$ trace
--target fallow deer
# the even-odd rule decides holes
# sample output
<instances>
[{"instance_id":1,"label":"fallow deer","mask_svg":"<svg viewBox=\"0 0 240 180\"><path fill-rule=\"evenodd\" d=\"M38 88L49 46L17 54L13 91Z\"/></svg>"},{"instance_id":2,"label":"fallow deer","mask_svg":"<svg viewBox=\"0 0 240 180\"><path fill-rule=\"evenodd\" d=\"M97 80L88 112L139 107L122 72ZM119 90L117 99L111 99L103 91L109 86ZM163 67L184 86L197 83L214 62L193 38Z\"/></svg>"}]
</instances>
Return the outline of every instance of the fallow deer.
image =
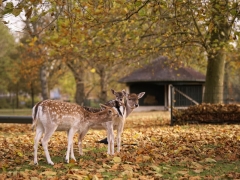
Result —
<instances>
[{"instance_id":1,"label":"fallow deer","mask_svg":"<svg viewBox=\"0 0 240 180\"><path fill-rule=\"evenodd\" d=\"M72 147L73 145L73 136L77 131L80 135L85 129L89 129L89 126L92 126L96 124L106 122L114 120L113 119L118 117L118 113L116 109L112 107L105 106L105 110L95 113L87 112L83 107L76 104L58 101L56 100L45 100L36 104L33 108L32 113L33 123L32 128L36 127L36 135L34 141L34 163L38 165L37 154L38 144L41 137L43 133L45 134L42 140L42 144L46 157L48 164L54 165L50 157L48 149L48 142L50 138L55 131L67 131L68 139L68 144L66 156L65 160L69 164L69 154L71 150L71 158L75 160L75 159Z\"/></svg>"},{"instance_id":2,"label":"fallow deer","mask_svg":"<svg viewBox=\"0 0 240 180\"><path fill-rule=\"evenodd\" d=\"M122 116L119 116L119 118L112 119L114 120L110 122L107 122L91 126L89 126L89 128L96 129L106 129L107 131L108 149L107 153L111 155L115 154L114 153L114 129L117 129L117 152L120 152L121 142L121 137L126 119L130 114L133 110L139 106L139 99L142 98L145 93L146 92L142 92L138 94L133 93L131 94L126 93L124 90L122 91L126 99L126 101L122 107ZM81 155L83 154L82 147L82 141L84 137L88 130L89 129L85 129L80 135L79 133L78 143L80 156Z\"/></svg>"}]
</instances>

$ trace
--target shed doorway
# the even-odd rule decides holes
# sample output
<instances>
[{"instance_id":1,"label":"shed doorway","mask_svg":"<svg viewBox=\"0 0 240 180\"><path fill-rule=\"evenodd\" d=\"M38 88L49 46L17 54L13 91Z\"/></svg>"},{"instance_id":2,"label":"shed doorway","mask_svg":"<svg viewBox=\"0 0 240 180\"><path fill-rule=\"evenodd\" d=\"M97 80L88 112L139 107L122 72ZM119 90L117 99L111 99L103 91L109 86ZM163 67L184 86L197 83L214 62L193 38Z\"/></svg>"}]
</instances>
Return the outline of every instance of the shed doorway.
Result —
<instances>
[{"instance_id":1,"label":"shed doorway","mask_svg":"<svg viewBox=\"0 0 240 180\"><path fill-rule=\"evenodd\" d=\"M130 93L138 93L143 92L147 93L142 97L144 98L139 99L139 102L140 106L164 106L165 104L164 100L165 98L165 86L163 85L159 85L151 83L134 83L129 86L130 88Z\"/></svg>"}]
</instances>

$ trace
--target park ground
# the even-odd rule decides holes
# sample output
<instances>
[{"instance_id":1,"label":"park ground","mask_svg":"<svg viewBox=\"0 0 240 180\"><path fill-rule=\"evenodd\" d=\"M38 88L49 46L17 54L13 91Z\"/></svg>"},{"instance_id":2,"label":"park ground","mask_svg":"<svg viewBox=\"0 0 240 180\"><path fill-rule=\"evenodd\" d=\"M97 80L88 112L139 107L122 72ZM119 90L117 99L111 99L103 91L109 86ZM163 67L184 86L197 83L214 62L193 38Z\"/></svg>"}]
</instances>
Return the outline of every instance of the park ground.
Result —
<instances>
[{"instance_id":1,"label":"park ground","mask_svg":"<svg viewBox=\"0 0 240 180\"><path fill-rule=\"evenodd\" d=\"M66 132L56 132L51 139L49 143L49 149L52 159L56 164L53 166L48 165L41 144L38 151L39 163L38 167L33 164L33 141L35 133L30 129L31 125L11 124L0 124L0 179L28 179L32 180L43 179L82 179L86 180L109 179L143 179L153 180L162 179L184 179L188 180L213 179L240 179L240 125L206 125L191 124L193 125L170 126L169 113L165 112L154 111L152 112L146 112L132 113L128 119L122 137L122 147L121 152L111 156L107 155L107 146L95 142L107 136L105 130L90 130L84 140L84 155L79 157L77 146L77 136L74 137L74 150L77 161L71 160L69 164L65 164L64 160L67 144ZM21 115L29 115L27 111ZM15 115L20 113L14 111Z\"/></svg>"}]
</instances>

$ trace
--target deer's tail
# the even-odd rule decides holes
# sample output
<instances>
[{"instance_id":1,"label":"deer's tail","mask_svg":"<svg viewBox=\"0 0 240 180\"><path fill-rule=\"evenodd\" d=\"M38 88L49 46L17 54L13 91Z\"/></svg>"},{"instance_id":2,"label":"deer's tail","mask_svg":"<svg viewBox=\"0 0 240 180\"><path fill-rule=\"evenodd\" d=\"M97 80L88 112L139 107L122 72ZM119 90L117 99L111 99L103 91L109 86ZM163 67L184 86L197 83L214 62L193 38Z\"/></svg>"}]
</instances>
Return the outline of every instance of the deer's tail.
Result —
<instances>
[{"instance_id":1,"label":"deer's tail","mask_svg":"<svg viewBox=\"0 0 240 180\"><path fill-rule=\"evenodd\" d=\"M36 126L38 118L38 114L39 104L43 101L39 102L33 107L32 111L32 115L33 123L31 127L31 128L33 131Z\"/></svg>"}]
</instances>

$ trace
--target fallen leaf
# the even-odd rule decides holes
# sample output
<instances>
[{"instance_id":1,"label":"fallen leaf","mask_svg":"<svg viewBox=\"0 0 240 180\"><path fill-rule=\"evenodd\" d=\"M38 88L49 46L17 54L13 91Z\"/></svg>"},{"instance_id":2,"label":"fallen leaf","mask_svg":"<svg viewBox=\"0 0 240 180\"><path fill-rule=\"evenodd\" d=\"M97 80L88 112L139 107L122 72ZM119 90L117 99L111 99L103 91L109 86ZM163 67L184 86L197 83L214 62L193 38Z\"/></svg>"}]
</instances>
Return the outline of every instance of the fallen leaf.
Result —
<instances>
[{"instance_id":1,"label":"fallen leaf","mask_svg":"<svg viewBox=\"0 0 240 180\"><path fill-rule=\"evenodd\" d=\"M199 173L203 172L203 169L197 169L192 171L194 171L194 172L199 174Z\"/></svg>"},{"instance_id":2,"label":"fallen leaf","mask_svg":"<svg viewBox=\"0 0 240 180\"><path fill-rule=\"evenodd\" d=\"M197 168L202 168L204 167L200 164L196 162L192 162L192 165Z\"/></svg>"},{"instance_id":3,"label":"fallen leaf","mask_svg":"<svg viewBox=\"0 0 240 180\"><path fill-rule=\"evenodd\" d=\"M218 162L214 159L210 158L205 158L205 160L204 161L208 163L215 163Z\"/></svg>"},{"instance_id":4,"label":"fallen leaf","mask_svg":"<svg viewBox=\"0 0 240 180\"><path fill-rule=\"evenodd\" d=\"M115 163L120 163L121 162L121 158L119 157L114 157L113 160Z\"/></svg>"},{"instance_id":5,"label":"fallen leaf","mask_svg":"<svg viewBox=\"0 0 240 180\"><path fill-rule=\"evenodd\" d=\"M150 167L157 172L160 172L161 170L161 168L155 165L151 165Z\"/></svg>"},{"instance_id":6,"label":"fallen leaf","mask_svg":"<svg viewBox=\"0 0 240 180\"><path fill-rule=\"evenodd\" d=\"M112 167L106 164L104 162L102 166L104 168L110 168Z\"/></svg>"},{"instance_id":7,"label":"fallen leaf","mask_svg":"<svg viewBox=\"0 0 240 180\"><path fill-rule=\"evenodd\" d=\"M85 179L84 176L75 174L68 174L66 175L69 179L80 180Z\"/></svg>"},{"instance_id":8,"label":"fallen leaf","mask_svg":"<svg viewBox=\"0 0 240 180\"><path fill-rule=\"evenodd\" d=\"M54 176L58 173L57 172L51 171L47 171L40 173L40 175L49 176Z\"/></svg>"},{"instance_id":9,"label":"fallen leaf","mask_svg":"<svg viewBox=\"0 0 240 180\"><path fill-rule=\"evenodd\" d=\"M120 176L122 177L127 176L128 179L131 179L133 176L133 171L131 170L127 170L123 172L122 172Z\"/></svg>"},{"instance_id":10,"label":"fallen leaf","mask_svg":"<svg viewBox=\"0 0 240 180\"><path fill-rule=\"evenodd\" d=\"M185 175L188 174L188 171L177 171L177 174Z\"/></svg>"}]
</instances>

